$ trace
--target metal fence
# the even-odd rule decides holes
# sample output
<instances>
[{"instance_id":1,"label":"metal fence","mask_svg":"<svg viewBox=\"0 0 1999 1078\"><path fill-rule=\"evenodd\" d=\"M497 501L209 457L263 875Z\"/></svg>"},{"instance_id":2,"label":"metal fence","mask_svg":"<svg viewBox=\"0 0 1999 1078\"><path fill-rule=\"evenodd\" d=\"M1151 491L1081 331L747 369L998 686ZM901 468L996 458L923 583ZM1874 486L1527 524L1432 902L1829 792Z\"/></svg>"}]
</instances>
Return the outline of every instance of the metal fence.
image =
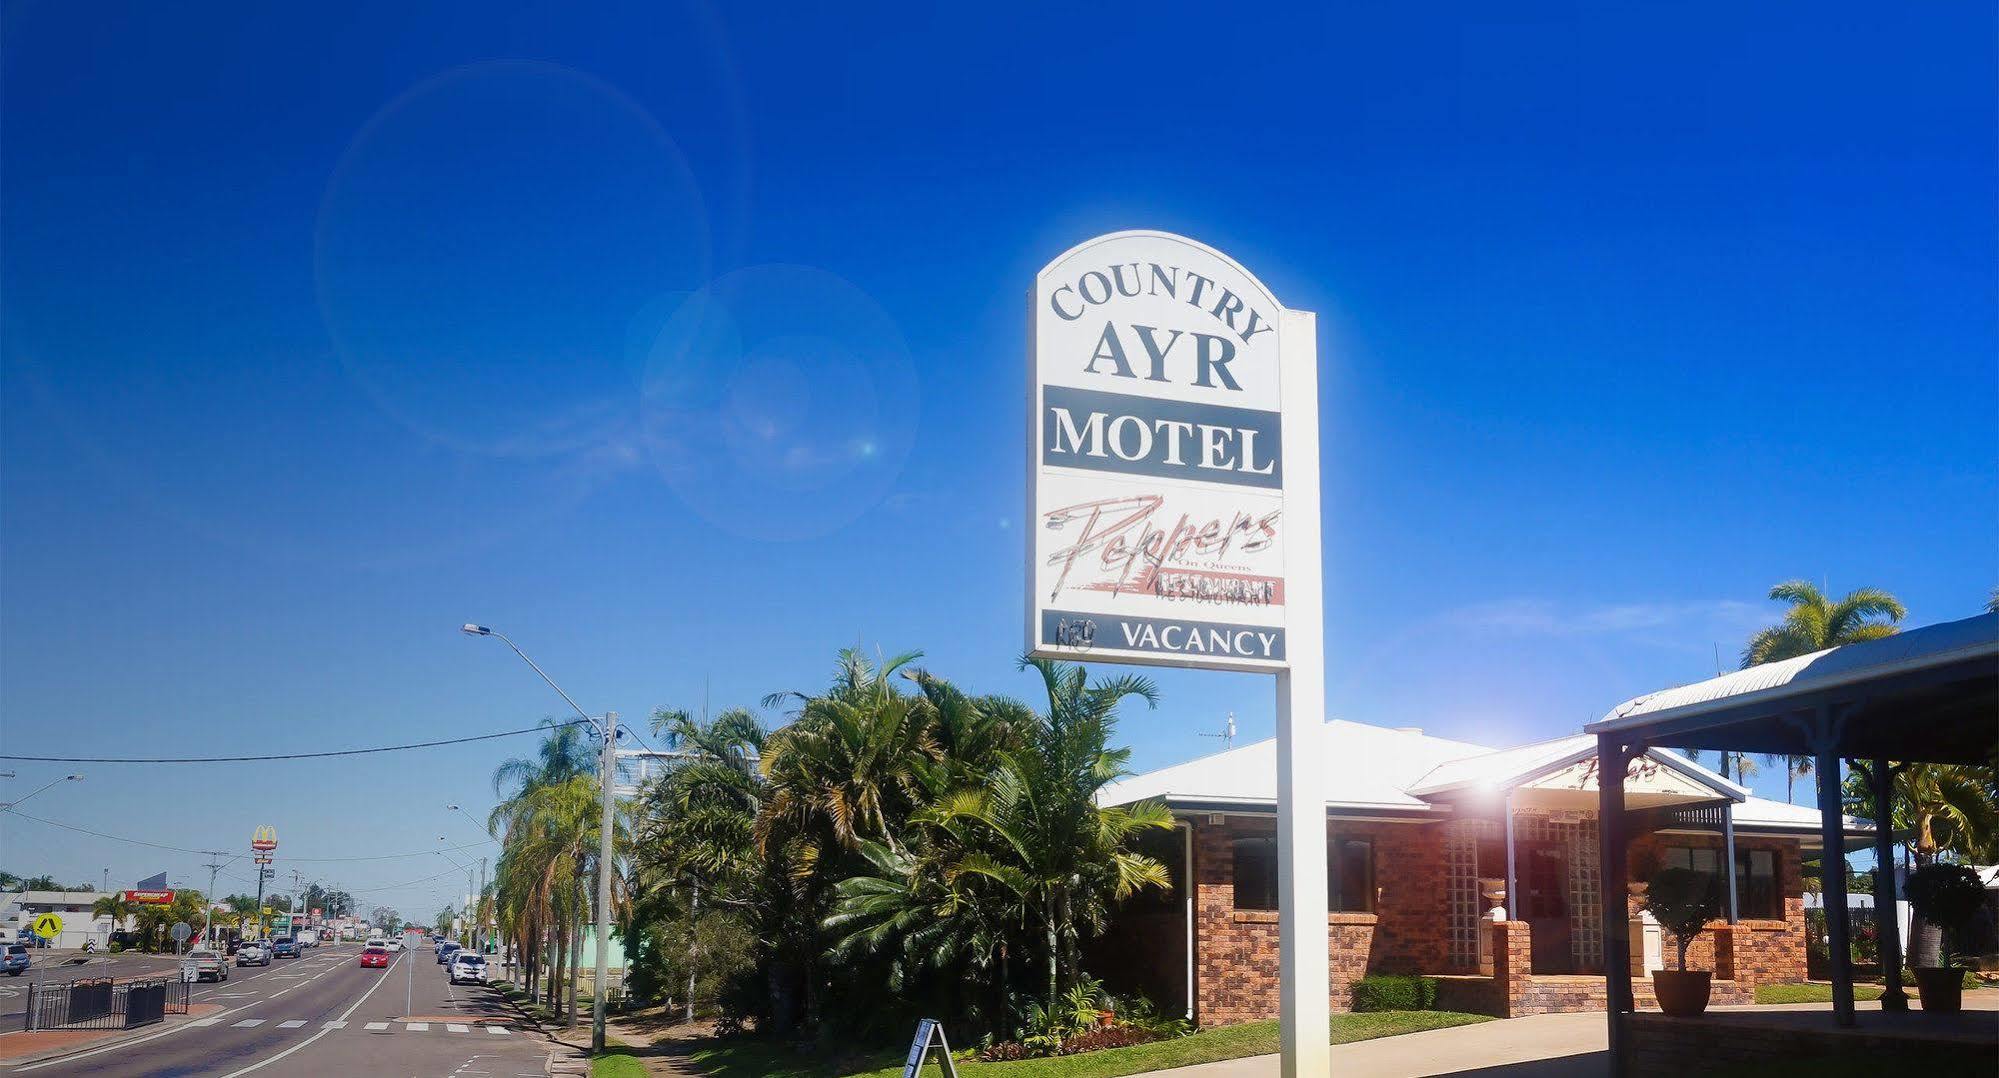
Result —
<instances>
[{"instance_id":1,"label":"metal fence","mask_svg":"<svg viewBox=\"0 0 1999 1078\"><path fill-rule=\"evenodd\" d=\"M107 978L92 978L60 983L30 983L25 1014L25 1030L81 1030L134 1028L163 1021L167 1014L187 1014L190 985L181 980L166 978L115 983Z\"/></svg>"}]
</instances>

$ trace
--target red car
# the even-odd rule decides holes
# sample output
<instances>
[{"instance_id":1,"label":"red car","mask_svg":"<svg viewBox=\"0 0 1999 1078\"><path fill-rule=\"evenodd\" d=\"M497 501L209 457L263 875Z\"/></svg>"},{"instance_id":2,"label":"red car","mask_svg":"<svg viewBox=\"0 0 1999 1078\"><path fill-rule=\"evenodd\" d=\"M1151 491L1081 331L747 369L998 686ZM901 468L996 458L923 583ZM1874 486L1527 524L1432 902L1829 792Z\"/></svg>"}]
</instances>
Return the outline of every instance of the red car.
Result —
<instances>
[{"instance_id":1,"label":"red car","mask_svg":"<svg viewBox=\"0 0 1999 1078\"><path fill-rule=\"evenodd\" d=\"M378 947L368 947L360 954L359 961L360 966L386 969L390 964L390 956L388 950Z\"/></svg>"}]
</instances>

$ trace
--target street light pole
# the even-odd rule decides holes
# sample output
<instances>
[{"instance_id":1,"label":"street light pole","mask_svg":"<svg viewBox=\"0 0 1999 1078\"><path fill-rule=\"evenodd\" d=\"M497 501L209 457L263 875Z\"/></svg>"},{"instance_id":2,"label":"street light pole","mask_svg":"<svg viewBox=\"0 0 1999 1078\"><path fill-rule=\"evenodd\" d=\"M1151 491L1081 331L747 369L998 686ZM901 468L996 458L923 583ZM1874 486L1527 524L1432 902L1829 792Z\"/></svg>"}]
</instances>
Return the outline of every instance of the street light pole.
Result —
<instances>
[{"instance_id":1,"label":"street light pole","mask_svg":"<svg viewBox=\"0 0 1999 1078\"><path fill-rule=\"evenodd\" d=\"M611 878L608 868L613 858L614 788L616 712L607 714L600 767L602 804L601 808L595 961L593 981L592 1052L602 1052L605 1042L609 919L611 903Z\"/></svg>"},{"instance_id":2,"label":"street light pole","mask_svg":"<svg viewBox=\"0 0 1999 1078\"><path fill-rule=\"evenodd\" d=\"M605 1045L605 1020L608 943L614 825L614 775L617 714L609 711L601 722L588 714L508 637L486 626L466 622L460 629L467 635L495 637L505 643L586 721L596 728L602 740L599 770L601 793L600 835L596 910L595 979L593 988L592 1053L602 1053Z\"/></svg>"}]
</instances>

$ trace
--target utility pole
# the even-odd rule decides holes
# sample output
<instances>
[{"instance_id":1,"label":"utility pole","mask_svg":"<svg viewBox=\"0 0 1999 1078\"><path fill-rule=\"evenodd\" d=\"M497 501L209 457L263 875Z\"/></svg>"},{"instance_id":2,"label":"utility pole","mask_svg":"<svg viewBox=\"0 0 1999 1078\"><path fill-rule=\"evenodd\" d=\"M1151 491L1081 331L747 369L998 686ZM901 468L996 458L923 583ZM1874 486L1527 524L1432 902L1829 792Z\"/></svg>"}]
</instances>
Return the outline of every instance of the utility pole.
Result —
<instances>
[{"instance_id":1,"label":"utility pole","mask_svg":"<svg viewBox=\"0 0 1999 1078\"><path fill-rule=\"evenodd\" d=\"M594 978L593 985L592 1052L602 1052L605 1044L609 920L611 903L611 874L613 866L615 760L617 729L617 712L607 712L603 726L603 742L600 768L601 806Z\"/></svg>"},{"instance_id":2,"label":"utility pole","mask_svg":"<svg viewBox=\"0 0 1999 1078\"><path fill-rule=\"evenodd\" d=\"M210 884L205 896L203 938L204 945L212 945L211 935L213 908L215 904L215 881L223 862L212 861L202 866L210 869ZM203 851L213 858L224 856L220 851Z\"/></svg>"},{"instance_id":3,"label":"utility pole","mask_svg":"<svg viewBox=\"0 0 1999 1078\"><path fill-rule=\"evenodd\" d=\"M479 889L475 896L473 915L477 920L472 937L474 947L479 953L484 954L484 945L485 913L483 908L486 879L487 858L483 855L480 860Z\"/></svg>"}]
</instances>

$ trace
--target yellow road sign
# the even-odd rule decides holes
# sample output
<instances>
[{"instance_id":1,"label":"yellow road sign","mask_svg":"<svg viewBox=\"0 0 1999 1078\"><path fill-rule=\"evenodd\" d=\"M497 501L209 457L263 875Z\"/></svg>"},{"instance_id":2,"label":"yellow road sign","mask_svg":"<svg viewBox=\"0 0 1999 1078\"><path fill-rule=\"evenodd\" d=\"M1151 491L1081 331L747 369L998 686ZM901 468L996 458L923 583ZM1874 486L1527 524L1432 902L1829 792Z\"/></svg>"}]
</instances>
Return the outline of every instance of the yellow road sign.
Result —
<instances>
[{"instance_id":1,"label":"yellow road sign","mask_svg":"<svg viewBox=\"0 0 1999 1078\"><path fill-rule=\"evenodd\" d=\"M42 914L35 919L32 926L35 934L39 937L53 939L59 936L63 929L63 919L57 914L51 912Z\"/></svg>"}]
</instances>

